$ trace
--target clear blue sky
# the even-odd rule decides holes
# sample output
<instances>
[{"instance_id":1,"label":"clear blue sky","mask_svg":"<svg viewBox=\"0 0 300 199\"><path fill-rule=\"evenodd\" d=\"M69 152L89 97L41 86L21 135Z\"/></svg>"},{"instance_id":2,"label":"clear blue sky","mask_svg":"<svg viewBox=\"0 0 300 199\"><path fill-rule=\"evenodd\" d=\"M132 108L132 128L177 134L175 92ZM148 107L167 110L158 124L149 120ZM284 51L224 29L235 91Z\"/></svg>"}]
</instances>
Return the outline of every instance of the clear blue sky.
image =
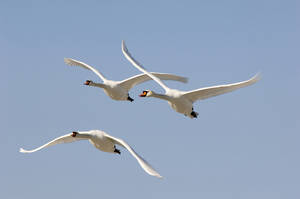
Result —
<instances>
[{"instance_id":1,"label":"clear blue sky","mask_svg":"<svg viewBox=\"0 0 300 199\"><path fill-rule=\"evenodd\" d=\"M223 1L148 1L53 1L1 1L0 6L1 109L0 113L1 129L0 151L1 155L0 176L0 198L43 198L47 199L60 198L164 198L249 199L284 198L295 199L300 197L300 157L299 78L300 74L299 57L300 44L299 1L267 0L241 1ZM129 51L150 71L173 73L188 77L189 84L168 82L169 87L187 90L219 84L235 82L248 79L257 72L262 71L263 79L255 85L228 94L195 103L195 108L200 118L192 120L172 110L166 102L151 98L140 98L136 96L144 89L152 89L158 92L164 92L155 82L148 82L135 87L130 93L135 103L112 101L102 90L81 85L86 79L99 80L91 71L67 66L63 61L64 56L83 61L95 67L106 76L114 80L121 80L140 73L121 54L121 39L126 41ZM128 152L124 150L121 156L105 153L97 150L86 141L52 147L32 154L22 154L18 152L20 146L30 150L56 137L73 131L100 129L126 141L165 177L161 180L147 175Z\"/></svg>"}]
</instances>

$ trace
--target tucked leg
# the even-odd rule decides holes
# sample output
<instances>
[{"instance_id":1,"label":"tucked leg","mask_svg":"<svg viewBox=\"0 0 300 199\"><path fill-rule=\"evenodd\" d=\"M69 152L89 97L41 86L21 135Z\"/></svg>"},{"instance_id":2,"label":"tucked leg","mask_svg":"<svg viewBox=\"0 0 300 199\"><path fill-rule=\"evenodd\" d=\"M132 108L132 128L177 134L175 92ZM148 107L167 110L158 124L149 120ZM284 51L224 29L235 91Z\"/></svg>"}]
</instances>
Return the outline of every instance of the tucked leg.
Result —
<instances>
[{"instance_id":1,"label":"tucked leg","mask_svg":"<svg viewBox=\"0 0 300 199\"><path fill-rule=\"evenodd\" d=\"M120 150L115 148L114 152L120 154L121 154L121 151Z\"/></svg>"},{"instance_id":2,"label":"tucked leg","mask_svg":"<svg viewBox=\"0 0 300 199\"><path fill-rule=\"evenodd\" d=\"M128 95L128 96L127 100L131 102L133 102L135 100L133 99Z\"/></svg>"},{"instance_id":3,"label":"tucked leg","mask_svg":"<svg viewBox=\"0 0 300 199\"><path fill-rule=\"evenodd\" d=\"M191 116L193 116L195 118L197 118L198 114L197 112L193 111L191 112Z\"/></svg>"}]
</instances>

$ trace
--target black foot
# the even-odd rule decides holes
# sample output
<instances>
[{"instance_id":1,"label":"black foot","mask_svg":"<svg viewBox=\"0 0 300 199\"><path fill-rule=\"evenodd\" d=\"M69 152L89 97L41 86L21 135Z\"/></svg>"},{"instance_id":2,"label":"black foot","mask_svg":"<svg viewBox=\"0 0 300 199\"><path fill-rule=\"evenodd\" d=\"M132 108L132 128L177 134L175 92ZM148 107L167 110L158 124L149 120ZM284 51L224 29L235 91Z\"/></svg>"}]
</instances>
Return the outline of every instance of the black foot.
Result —
<instances>
[{"instance_id":1,"label":"black foot","mask_svg":"<svg viewBox=\"0 0 300 199\"><path fill-rule=\"evenodd\" d=\"M195 118L197 118L198 113L194 112L193 110L191 113L191 117L192 116Z\"/></svg>"},{"instance_id":2,"label":"black foot","mask_svg":"<svg viewBox=\"0 0 300 199\"><path fill-rule=\"evenodd\" d=\"M120 154L121 154L121 151L120 150L115 148L114 152Z\"/></svg>"},{"instance_id":3,"label":"black foot","mask_svg":"<svg viewBox=\"0 0 300 199\"><path fill-rule=\"evenodd\" d=\"M135 101L133 100L135 99L132 99L129 95L127 99L127 100L131 102Z\"/></svg>"}]
</instances>

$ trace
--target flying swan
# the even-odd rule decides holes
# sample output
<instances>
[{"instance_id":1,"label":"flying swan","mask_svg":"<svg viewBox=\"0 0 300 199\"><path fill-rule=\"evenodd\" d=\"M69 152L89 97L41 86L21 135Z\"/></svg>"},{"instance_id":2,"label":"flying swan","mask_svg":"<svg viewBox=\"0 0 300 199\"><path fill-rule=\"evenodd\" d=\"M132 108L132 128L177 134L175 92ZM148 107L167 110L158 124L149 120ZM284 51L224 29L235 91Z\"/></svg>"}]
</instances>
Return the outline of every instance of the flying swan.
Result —
<instances>
[{"instance_id":1,"label":"flying swan","mask_svg":"<svg viewBox=\"0 0 300 199\"><path fill-rule=\"evenodd\" d=\"M91 131L86 131L74 132L64 135L53 140L43 145L42 146L32 150L25 150L22 148L20 148L20 152L23 153L30 153L35 152L44 148L58 144L64 143L68 143L81 140L89 140L91 144L95 146L98 149L105 152L121 154L120 150L116 148L116 144L121 146L127 149L131 154L138 162L143 169L149 174L156 177L161 178L162 176L156 171L152 168L150 164L135 152L126 142L121 139L113 137L102 131L98 130L89 130Z\"/></svg>"},{"instance_id":2,"label":"flying swan","mask_svg":"<svg viewBox=\"0 0 300 199\"><path fill-rule=\"evenodd\" d=\"M159 84L165 91L165 94L159 94L149 90L144 90L140 96L141 97L154 97L162 99L168 101L169 105L176 111L185 115L191 118L197 118L198 113L194 111L193 107L193 103L198 100L201 100L219 95L236 90L237 89L251 85L257 82L260 78L260 74L257 74L250 79L245 81L240 82L231 84L214 86L210 87L202 88L190 91L182 91L174 89L171 89L162 82L159 77L154 74L149 73L141 64L134 59L128 50L126 46L124 41L122 41L122 51L126 58L139 70L146 74Z\"/></svg>"},{"instance_id":3,"label":"flying swan","mask_svg":"<svg viewBox=\"0 0 300 199\"><path fill-rule=\"evenodd\" d=\"M112 99L117 100L127 100L132 102L133 100L129 95L129 90L136 85L144 82L152 79L149 76L142 74L131 77L122 81L115 81L106 79L103 75L103 74L94 68L80 61L75 60L70 58L64 58L64 62L69 65L72 66L79 66L92 71L104 82L102 83L94 83L94 82L90 80L86 80L85 85L103 88L105 93ZM187 78L175 75L163 73L151 73L154 74L158 77L163 80L171 80L178 81L186 83L187 82Z\"/></svg>"}]
</instances>

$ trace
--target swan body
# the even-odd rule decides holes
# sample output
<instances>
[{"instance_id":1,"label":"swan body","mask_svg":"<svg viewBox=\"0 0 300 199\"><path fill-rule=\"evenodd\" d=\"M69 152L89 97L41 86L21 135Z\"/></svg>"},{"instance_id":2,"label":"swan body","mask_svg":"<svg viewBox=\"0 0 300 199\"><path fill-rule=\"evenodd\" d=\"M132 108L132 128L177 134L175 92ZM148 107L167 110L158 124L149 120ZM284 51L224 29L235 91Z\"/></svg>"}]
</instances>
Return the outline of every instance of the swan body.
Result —
<instances>
[{"instance_id":1,"label":"swan body","mask_svg":"<svg viewBox=\"0 0 300 199\"><path fill-rule=\"evenodd\" d=\"M112 99L117 100L127 100L132 102L133 100L129 95L128 93L131 88L138 84L142 83L151 79L148 75L144 74L137 75L129 78L122 81L117 81L109 80L104 77L104 75L94 68L82 62L69 58L65 58L64 60L66 64L67 64L71 66L79 66L92 71L104 82L102 83L95 83L91 80L87 80L84 84L87 85L102 88L107 95ZM178 81L186 83L187 82L187 78L178 76L177 75L162 73L152 73L161 79L166 80L171 80Z\"/></svg>"},{"instance_id":2,"label":"swan body","mask_svg":"<svg viewBox=\"0 0 300 199\"><path fill-rule=\"evenodd\" d=\"M140 165L148 174L161 178L162 176L156 171L151 167L151 165L132 149L126 142L121 139L112 136L102 131L98 130L89 130L91 131L86 131L74 132L64 135L53 140L35 149L31 150L25 150L22 148L20 148L20 152L23 153L32 153L47 147L52 146L57 144L75 142L75 141L84 140L89 140L92 145L98 149L105 152L112 153L116 153L121 154L120 150L116 148L116 145L119 145L127 149L131 154L137 160Z\"/></svg>"},{"instance_id":3,"label":"swan body","mask_svg":"<svg viewBox=\"0 0 300 199\"><path fill-rule=\"evenodd\" d=\"M90 82L88 85L86 82L86 85L98 87L103 89L106 95L110 97L111 99L118 100L129 100L130 102L129 97L128 90L127 90L121 86L120 86L119 82L110 80L106 80L101 86L99 83L95 83L91 81Z\"/></svg>"},{"instance_id":4,"label":"swan body","mask_svg":"<svg viewBox=\"0 0 300 199\"><path fill-rule=\"evenodd\" d=\"M146 90L139 96L142 97L154 97L162 99L167 101L172 108L176 111L185 115L191 118L197 118L198 113L194 111L193 107L193 103L198 100L202 100L236 90L237 89L245 87L251 85L255 83L260 79L260 75L258 73L250 79L245 81L240 82L231 84L221 85L203 88L198 89L190 91L182 91L174 89L171 89L162 82L159 77L154 74L149 73L139 62L135 60L128 50L126 46L124 41L122 41L122 51L127 60L132 63L132 65L145 74L146 74L159 84L165 91L165 94L158 94L152 91Z\"/></svg>"},{"instance_id":5,"label":"swan body","mask_svg":"<svg viewBox=\"0 0 300 199\"><path fill-rule=\"evenodd\" d=\"M177 112L181 113L192 118L194 117L190 114L193 112L193 103L185 97L183 96L183 92L174 89L170 89L164 94L158 94L153 91L147 90L143 91L143 94L140 95L140 97L153 97L162 99L167 101L170 106ZM147 94L150 93L151 91L151 94Z\"/></svg>"}]
</instances>

